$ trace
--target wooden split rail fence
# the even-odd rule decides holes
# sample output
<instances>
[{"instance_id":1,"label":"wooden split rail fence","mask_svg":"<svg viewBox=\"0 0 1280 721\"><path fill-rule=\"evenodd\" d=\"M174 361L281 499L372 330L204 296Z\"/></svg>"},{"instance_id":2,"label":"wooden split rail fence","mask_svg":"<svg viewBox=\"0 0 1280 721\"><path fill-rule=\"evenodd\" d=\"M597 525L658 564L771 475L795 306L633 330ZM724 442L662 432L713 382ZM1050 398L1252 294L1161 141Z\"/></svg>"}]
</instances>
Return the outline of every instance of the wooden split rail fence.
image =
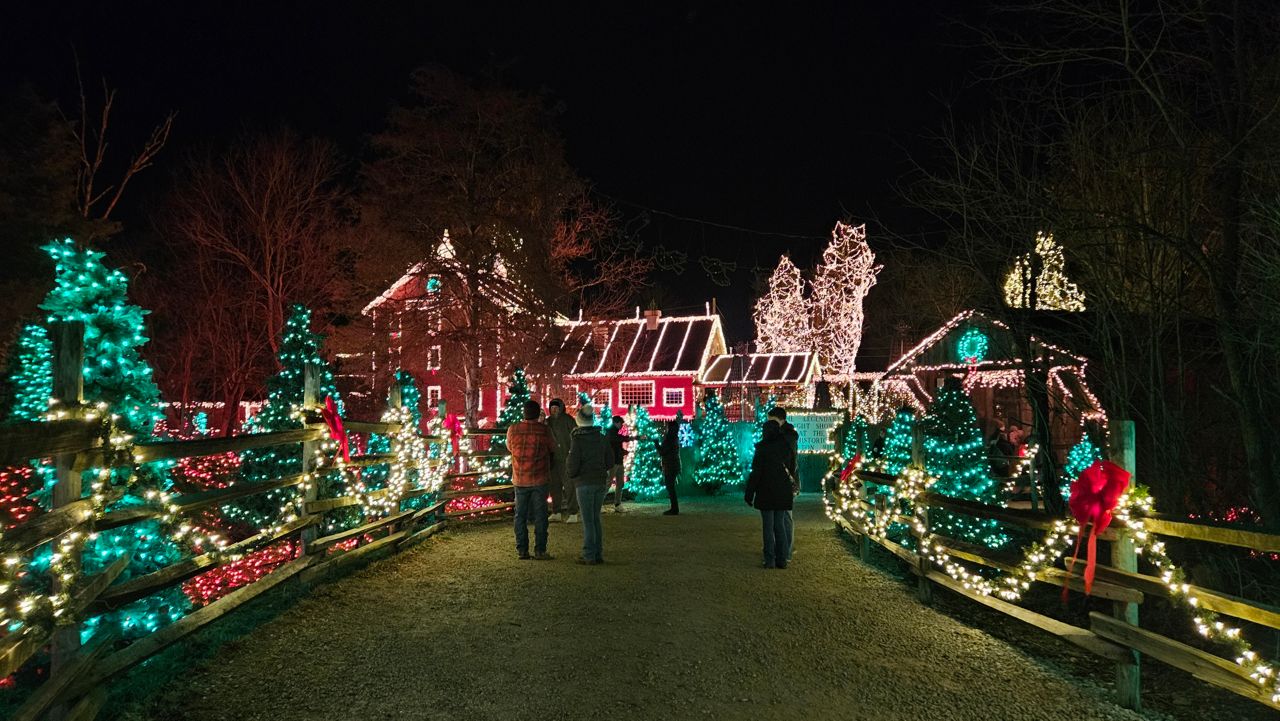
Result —
<instances>
[{"instance_id":1,"label":"wooden split rail fence","mask_svg":"<svg viewBox=\"0 0 1280 721\"><path fill-rule=\"evenodd\" d=\"M307 484L303 514L298 520L239 541L217 553L190 556L152 573L116 583L132 559L124 555L92 577L82 579L71 588L63 623L52 628L32 626L0 638L0 679L12 675L47 647L51 664L45 678L10 718L14 721L93 719L104 702L109 683L143 661L289 579L311 582L380 549L400 550L441 530L447 522L504 512L515 504L498 499L483 507L448 512L447 505L454 497L510 495L511 485L475 486L482 473L468 470L447 457L436 462L447 466L444 489L414 488L399 498L401 502L433 493L437 496L424 508L402 509L399 502L388 515L330 535L318 535L325 513L362 504L362 497L316 498L316 484ZM113 459L101 437L102 422L71 418L0 428L0 467L27 465L34 459L51 459L56 470L52 509L0 535L0 553L7 557L26 556L71 534L106 531L161 517L166 511L153 506L133 507L97 514L81 483L83 471L127 464ZM85 619L147 597L219 567L229 555L247 553L290 538L299 542L298 556L250 583L125 646L109 631L99 631L85 646L79 641ZM302 485L314 468L317 447L329 434L324 424L309 424L300 429L191 440L141 442L133 447L135 462L142 463L300 445L301 472L271 480L182 495L171 500L178 516L189 517L203 510L272 491ZM83 327L78 322L53 325L55 379L54 400L74 417L83 404ZM391 434L401 429L398 423L351 421L343 423L349 432ZM309 367L304 375L304 405L318 408L316 376ZM371 467L390 464L392 455L355 456L347 467ZM106 489L107 506L124 492ZM393 388L391 406L399 406L398 388ZM421 442L446 441L418 433ZM385 489L365 497L386 496Z\"/></svg>"},{"instance_id":2,"label":"wooden split rail fence","mask_svg":"<svg viewBox=\"0 0 1280 721\"><path fill-rule=\"evenodd\" d=\"M1117 702L1131 709L1141 709L1140 670L1143 655L1187 672L1200 679L1273 708L1280 708L1266 691L1240 665L1140 626L1139 607L1150 597L1169 598L1169 587L1160 578L1140 572L1133 541L1127 537L1128 531L1118 520L1097 536L1110 545L1109 565L1100 561L1107 556L1100 552L1092 595L1111 602L1110 613L1090 612L1088 628L1076 626L1007 601L978 593L944 573L913 549L872 532L851 513L841 512L833 505L837 525L857 541L860 554L865 561L876 543L903 561L917 578L918 598L928 604L936 585L1054 635L1093 654L1115 662ZM1007 573L1012 572L1021 558L939 534L928 523L928 509L939 509L1019 527L1033 533L1046 532L1063 519L1042 512L991 506L926 492L913 515L902 515L902 508L891 508L884 496L874 497L866 491L867 484L891 485L895 479L885 474L858 471L859 487L857 503L867 514L894 514L893 519L911 528L918 549L921 539L932 534L932 544L944 546L948 555L961 561ZM1144 519L1146 532L1160 536L1221 545L1264 553L1280 553L1280 535L1157 517ZM1280 628L1280 608L1206 588L1191 586L1201 608L1275 630ZM1132 471L1134 464L1132 421L1113 421L1110 459ZM1080 574L1053 567L1038 575L1037 581L1083 593L1084 587Z\"/></svg>"}]
</instances>

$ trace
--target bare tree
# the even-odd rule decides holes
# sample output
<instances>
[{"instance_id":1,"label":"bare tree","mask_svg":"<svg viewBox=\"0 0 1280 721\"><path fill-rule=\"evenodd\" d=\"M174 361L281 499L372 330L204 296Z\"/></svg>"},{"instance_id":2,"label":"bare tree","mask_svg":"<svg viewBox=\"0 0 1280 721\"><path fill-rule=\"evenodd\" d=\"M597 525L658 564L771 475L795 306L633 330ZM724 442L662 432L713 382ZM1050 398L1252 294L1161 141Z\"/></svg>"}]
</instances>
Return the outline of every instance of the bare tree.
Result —
<instances>
[{"instance_id":1,"label":"bare tree","mask_svg":"<svg viewBox=\"0 0 1280 721\"><path fill-rule=\"evenodd\" d=\"M154 160L167 143L177 113L171 112L154 128L142 146L112 180L107 179L107 154L111 132L111 118L117 91L102 78L102 98L100 107L93 110L86 92L77 57L76 75L79 92L78 117L67 120L79 151L77 178L77 203L80 214L86 221L99 221L93 227L99 236L114 234L119 229L110 219L131 180L141 172L152 166Z\"/></svg>"},{"instance_id":2,"label":"bare tree","mask_svg":"<svg viewBox=\"0 0 1280 721\"><path fill-rule=\"evenodd\" d=\"M290 304L301 303L324 314L331 310L333 300L340 292L339 254L348 238L344 209L344 190L338 181L340 166L336 150L328 141L300 138L288 130L242 139L221 154L193 157L188 161L167 204L162 226L169 242L190 251L203 272L241 277L246 281L239 290L251 318L263 324L271 352L276 351Z\"/></svg>"},{"instance_id":3,"label":"bare tree","mask_svg":"<svg viewBox=\"0 0 1280 721\"><path fill-rule=\"evenodd\" d=\"M942 136L952 167L923 167L908 195L942 219L965 247L969 265L994 288L1011 259L1028 251L1037 231L1052 231L1067 249L1075 277L1088 292L1090 313L1080 317L1079 329L1101 359L1109 408L1140 419L1151 481L1169 484L1165 505L1185 504L1193 436L1217 433L1219 449L1225 427L1238 439L1252 498L1271 524L1280 523L1280 452L1270 440L1280 429L1270 409L1280 398L1276 375L1260 372L1247 339L1256 337L1261 309L1241 273L1248 253L1271 240L1253 231L1246 221L1250 200L1275 188L1268 169L1274 161L1279 55L1275 49L1276 17L1257 5L1176 0L1152 3L1071 0L1020 3L980 32L996 58L990 79L1009 87L986 128L967 134L950 127ZM1200 396L1195 411L1185 406L1188 389L1200 381L1229 401L1230 412L1206 414L1212 399ZM1024 331L1029 317L1006 313ZM1200 429L1218 417L1226 426ZM1230 476L1229 469L1216 468L1218 478Z\"/></svg>"}]
</instances>

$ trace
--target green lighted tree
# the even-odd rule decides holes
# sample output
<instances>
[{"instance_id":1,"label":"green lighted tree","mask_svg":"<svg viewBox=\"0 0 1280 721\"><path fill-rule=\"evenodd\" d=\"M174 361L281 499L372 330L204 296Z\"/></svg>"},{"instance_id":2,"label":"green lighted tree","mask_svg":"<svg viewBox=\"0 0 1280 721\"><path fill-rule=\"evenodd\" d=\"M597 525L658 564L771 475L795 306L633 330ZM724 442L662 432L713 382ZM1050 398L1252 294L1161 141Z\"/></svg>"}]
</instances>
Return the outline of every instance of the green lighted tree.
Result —
<instances>
[{"instance_id":1,"label":"green lighted tree","mask_svg":"<svg viewBox=\"0 0 1280 721\"><path fill-rule=\"evenodd\" d=\"M9 386L9 402L6 406L6 416L9 421L30 422L43 420L48 408L53 389L52 345L45 327L35 324L28 324L23 327L9 355L9 368L6 375Z\"/></svg>"},{"instance_id":2,"label":"green lighted tree","mask_svg":"<svg viewBox=\"0 0 1280 721\"><path fill-rule=\"evenodd\" d=\"M984 441L975 410L958 379L949 378L920 425L924 435L923 447L927 472L938 479L933 489L937 493L955 498L994 505L998 503L998 487L991 475ZM988 519L979 519L950 512L931 514L931 521L942 534L997 548L1008 542L1008 536L1001 531L998 522Z\"/></svg>"},{"instance_id":3,"label":"green lighted tree","mask_svg":"<svg viewBox=\"0 0 1280 721\"><path fill-rule=\"evenodd\" d=\"M914 433L916 422L915 413L908 407L904 406L898 410L886 432L882 461L883 465L883 472L895 476L911 463L913 459Z\"/></svg>"},{"instance_id":4,"label":"green lighted tree","mask_svg":"<svg viewBox=\"0 0 1280 721\"><path fill-rule=\"evenodd\" d=\"M302 428L305 423L299 414L304 402L304 373L307 366L312 365L317 377L317 401L321 403L326 396L332 396L341 413L342 405L330 368L319 354L323 338L311 330L311 311L304 306L294 305L286 322L278 356L279 371L267 381L267 402L259 413L246 421L245 430L249 432L269 432ZM300 443L286 446L247 450L242 455L242 477L246 483L256 483L297 473L302 470ZM230 519L247 525L249 530L255 530L271 523L279 516L281 508L290 502L300 491L290 487L252 497L247 501L223 507L224 514ZM318 495L325 497L341 489L335 487L341 484L340 474L329 473L321 480Z\"/></svg>"},{"instance_id":5,"label":"green lighted tree","mask_svg":"<svg viewBox=\"0 0 1280 721\"><path fill-rule=\"evenodd\" d=\"M739 484L741 480L741 469L733 433L725 415L724 409L714 391L708 391L703 401L698 436L699 442L699 460L694 482L708 494L715 494L722 486Z\"/></svg>"},{"instance_id":6,"label":"green lighted tree","mask_svg":"<svg viewBox=\"0 0 1280 721\"><path fill-rule=\"evenodd\" d=\"M105 403L120 427L141 439L153 438L156 422L161 418L159 390L153 379L152 367L141 357L141 348L147 341L143 325L146 311L128 301L128 279L123 273L102 264L103 253L80 247L69 238L46 245L43 249L55 262L55 285L40 307L48 313L48 321L81 321L84 325L84 396L86 401ZM118 581L151 574L181 559L185 550L169 536L158 521L151 520L101 532L86 543L83 550L83 573L96 574L126 553L132 559ZM116 626L128 637L144 634L181 617L190 604L176 587L114 610L91 621L90 627L105 622ZM127 493L107 510L145 505L148 490L167 491L171 484L163 462L140 467ZM129 482L129 469L116 469L110 479L115 486Z\"/></svg>"},{"instance_id":7,"label":"green lighted tree","mask_svg":"<svg viewBox=\"0 0 1280 721\"><path fill-rule=\"evenodd\" d=\"M1063 470L1062 494L1064 499L1069 499L1071 483L1085 470L1102 458L1101 450L1086 436L1080 440L1069 452Z\"/></svg>"},{"instance_id":8,"label":"green lighted tree","mask_svg":"<svg viewBox=\"0 0 1280 721\"><path fill-rule=\"evenodd\" d=\"M753 442L759 442L762 436L763 429L763 425L768 419L768 414L770 410L776 406L776 397L770 393L768 396L762 396L757 398L754 408L754 415L755 427L753 431Z\"/></svg>"},{"instance_id":9,"label":"green lighted tree","mask_svg":"<svg viewBox=\"0 0 1280 721\"><path fill-rule=\"evenodd\" d=\"M869 424L864 416L857 415L849 423L841 444L840 455L847 459L858 455L865 459L869 456L872 447Z\"/></svg>"},{"instance_id":10,"label":"green lighted tree","mask_svg":"<svg viewBox=\"0 0 1280 721\"><path fill-rule=\"evenodd\" d=\"M665 494L661 464L656 444L661 438L661 431L643 406L632 406L633 420L629 434L635 441L633 451L630 456L631 462L628 485L641 500L648 500L657 498Z\"/></svg>"},{"instance_id":11,"label":"green lighted tree","mask_svg":"<svg viewBox=\"0 0 1280 721\"><path fill-rule=\"evenodd\" d=\"M508 385L508 398L497 419L496 427L500 430L504 430L523 420L524 404L532 398L524 368L516 367L513 372ZM485 459L485 474L479 483L510 483L510 457L495 457ZM504 433L490 436L489 452L496 454L506 449Z\"/></svg>"},{"instance_id":12,"label":"green lighted tree","mask_svg":"<svg viewBox=\"0 0 1280 721\"><path fill-rule=\"evenodd\" d=\"M106 402L111 412L120 416L120 425L141 438L150 438L156 423L161 417L159 390L154 381L151 366L141 357L140 349L148 340L144 334L143 321L147 311L127 301L128 279L119 271L102 265L103 253L78 247L70 238L45 245L43 249L55 260L55 286L41 305L51 321L80 321L84 323L84 398L90 402Z\"/></svg>"}]
</instances>

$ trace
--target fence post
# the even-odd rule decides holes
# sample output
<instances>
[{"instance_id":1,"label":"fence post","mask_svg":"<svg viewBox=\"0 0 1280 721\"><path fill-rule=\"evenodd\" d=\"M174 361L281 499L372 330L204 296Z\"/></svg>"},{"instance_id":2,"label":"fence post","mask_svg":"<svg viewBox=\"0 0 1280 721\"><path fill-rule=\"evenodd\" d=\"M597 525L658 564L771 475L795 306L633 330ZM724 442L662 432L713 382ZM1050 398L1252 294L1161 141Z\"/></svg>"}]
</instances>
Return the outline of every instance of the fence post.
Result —
<instances>
[{"instance_id":1,"label":"fence post","mask_svg":"<svg viewBox=\"0 0 1280 721\"><path fill-rule=\"evenodd\" d=\"M316 369L313 364L308 363L304 365L303 380L303 407L309 409L318 405L318 378ZM309 441L302 444L301 457L302 472L309 474L314 472L316 464L316 454L320 446L320 441ZM301 534L302 554L308 553L310 544L317 538L319 528L317 523L304 528ZM304 503L317 500L319 479L309 475L304 494Z\"/></svg>"},{"instance_id":2,"label":"fence post","mask_svg":"<svg viewBox=\"0 0 1280 721\"><path fill-rule=\"evenodd\" d=\"M871 552L871 540L867 533L868 528L865 521L859 529L859 555L861 560L865 562L869 560ZM857 493L857 502L860 504L859 509L865 519L868 512L866 507L867 503L867 482L859 479Z\"/></svg>"},{"instance_id":3,"label":"fence post","mask_svg":"<svg viewBox=\"0 0 1280 721\"><path fill-rule=\"evenodd\" d=\"M914 509L914 513L919 523L919 529L912 529L917 538L918 573L917 596L919 601L925 604L930 604L932 600L932 586L927 577L929 569L928 551L925 547L926 540L929 535L929 526L928 509L921 500L917 500Z\"/></svg>"},{"instance_id":4,"label":"fence post","mask_svg":"<svg viewBox=\"0 0 1280 721\"><path fill-rule=\"evenodd\" d=\"M63 407L74 412L83 402L84 323L77 321L51 323L53 350L53 398ZM54 458L56 479L53 490L52 507L58 508L80 500L83 494L81 472L75 469L76 453L58 455ZM56 676L74 660L80 649L80 630L78 621L58 628L52 636L50 677ZM66 706L58 706L50 711L50 718L56 720L64 718L67 711ZM70 564L78 571L81 561L78 545ZM56 576L52 581L54 593L62 590L63 584Z\"/></svg>"},{"instance_id":5,"label":"fence post","mask_svg":"<svg viewBox=\"0 0 1280 721\"><path fill-rule=\"evenodd\" d=\"M1141 657L1139 653L1131 649L1126 660L1116 663L1116 686L1118 702L1121 706L1137 711L1141 709ZM1133 420L1112 420L1108 440L1108 459L1121 466L1131 474L1135 474L1136 459L1135 444L1135 428ZM1136 550L1132 539L1123 533L1111 545L1111 565L1119 570L1137 573L1138 569ZM1115 601L1113 605L1113 617L1134 626L1139 626L1139 607L1137 603ZM1130 475L1130 489L1134 484L1134 475Z\"/></svg>"}]
</instances>

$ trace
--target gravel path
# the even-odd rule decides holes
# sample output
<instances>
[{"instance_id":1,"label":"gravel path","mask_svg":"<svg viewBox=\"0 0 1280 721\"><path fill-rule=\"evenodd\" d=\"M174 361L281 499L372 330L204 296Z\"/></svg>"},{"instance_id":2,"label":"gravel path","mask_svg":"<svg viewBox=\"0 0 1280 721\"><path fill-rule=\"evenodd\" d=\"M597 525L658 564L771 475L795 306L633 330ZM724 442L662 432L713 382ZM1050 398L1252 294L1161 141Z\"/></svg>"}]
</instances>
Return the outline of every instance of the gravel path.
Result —
<instances>
[{"instance_id":1,"label":"gravel path","mask_svg":"<svg viewBox=\"0 0 1280 721\"><path fill-rule=\"evenodd\" d=\"M857 561L821 514L819 500L807 496L797 513L796 561L786 570L759 569L759 517L735 498L691 499L681 517L662 517L660 506L632 506L631 514L605 516L605 566L576 566L580 526L551 525L552 562L516 562L509 525L492 524L452 531L325 586L234 644L228 644L149 705L150 716L175 720L500 719L914 719L972 721L1139 719L1111 704L1102 692L1063 678L1001 641L919 604L902 583Z\"/></svg>"}]
</instances>

